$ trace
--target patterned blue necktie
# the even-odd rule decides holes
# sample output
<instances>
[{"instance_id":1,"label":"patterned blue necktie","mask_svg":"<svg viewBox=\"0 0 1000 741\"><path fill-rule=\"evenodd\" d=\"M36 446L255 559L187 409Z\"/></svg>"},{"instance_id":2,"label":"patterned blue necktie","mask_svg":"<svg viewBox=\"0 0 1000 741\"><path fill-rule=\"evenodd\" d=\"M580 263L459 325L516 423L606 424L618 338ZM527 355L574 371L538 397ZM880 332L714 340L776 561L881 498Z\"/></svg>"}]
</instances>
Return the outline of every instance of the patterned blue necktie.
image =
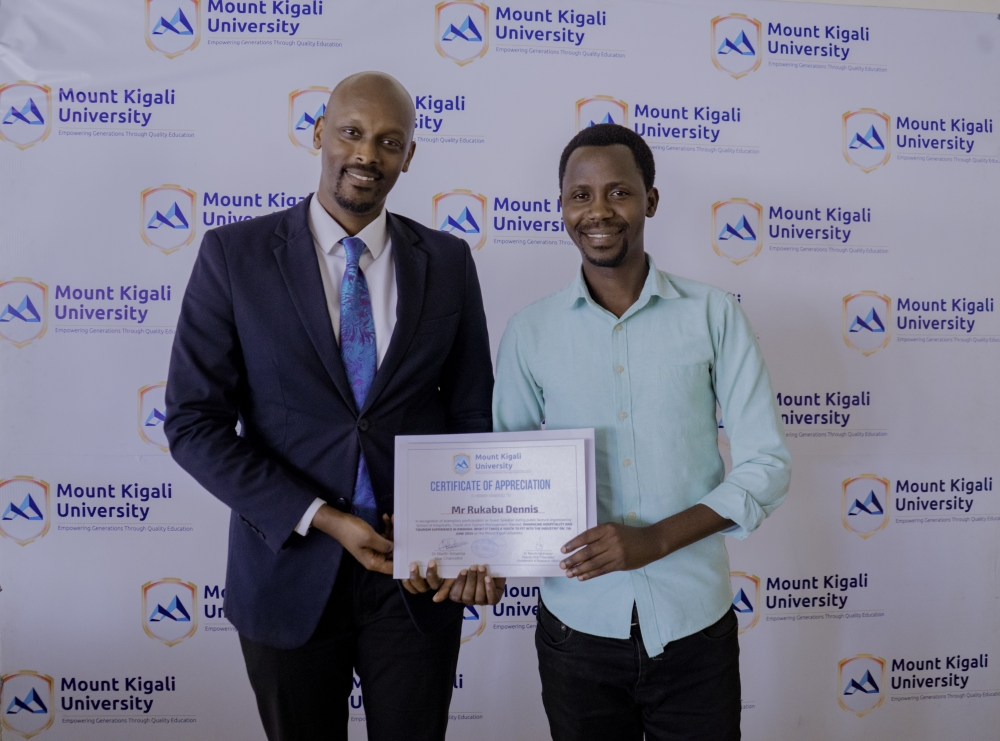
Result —
<instances>
[{"instance_id":1,"label":"patterned blue necktie","mask_svg":"<svg viewBox=\"0 0 1000 741\"><path fill-rule=\"evenodd\" d=\"M376 372L377 354L375 329L370 294L365 277L359 266L360 257L366 246L362 240L356 237L346 237L342 241L346 254L346 268L341 286L340 307L340 346L342 359L358 409L362 408ZM352 506L353 513L367 522L378 531L377 507L363 452L359 459Z\"/></svg>"}]
</instances>

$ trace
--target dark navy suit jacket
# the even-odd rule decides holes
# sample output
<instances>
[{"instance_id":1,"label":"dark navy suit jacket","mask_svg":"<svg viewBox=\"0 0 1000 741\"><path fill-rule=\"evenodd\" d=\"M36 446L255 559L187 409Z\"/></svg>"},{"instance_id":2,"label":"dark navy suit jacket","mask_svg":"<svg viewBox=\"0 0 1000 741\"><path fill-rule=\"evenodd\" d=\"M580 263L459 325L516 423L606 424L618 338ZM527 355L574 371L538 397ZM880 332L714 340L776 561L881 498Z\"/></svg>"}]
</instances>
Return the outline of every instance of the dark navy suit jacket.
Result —
<instances>
[{"instance_id":1,"label":"dark navy suit jacket","mask_svg":"<svg viewBox=\"0 0 1000 741\"><path fill-rule=\"evenodd\" d=\"M393 512L394 439L396 435L491 431L492 368L485 315L474 261L466 242L391 213L387 216L397 283L397 323L362 409L357 409L334 335L308 219L308 199L287 210L206 232L184 297L170 361L165 428L173 458L203 486L231 508L225 614L242 635L254 641L281 648L299 647L313 634L331 592L344 551L338 541L313 527L305 538L293 530L316 496L343 510L353 497L359 454L364 452L380 514ZM450 602L432 604L426 594L414 597L400 588L418 629L427 633L457 618L462 607Z\"/></svg>"}]
</instances>

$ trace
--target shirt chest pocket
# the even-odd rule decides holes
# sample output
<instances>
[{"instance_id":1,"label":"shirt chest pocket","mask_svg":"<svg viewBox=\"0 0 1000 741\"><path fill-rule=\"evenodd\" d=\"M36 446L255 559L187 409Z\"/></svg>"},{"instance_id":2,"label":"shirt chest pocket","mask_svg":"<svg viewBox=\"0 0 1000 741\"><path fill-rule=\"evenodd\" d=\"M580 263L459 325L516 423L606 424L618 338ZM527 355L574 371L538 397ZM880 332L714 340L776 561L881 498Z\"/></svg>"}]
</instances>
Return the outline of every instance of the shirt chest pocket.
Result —
<instances>
[{"instance_id":1,"label":"shirt chest pocket","mask_svg":"<svg viewBox=\"0 0 1000 741\"><path fill-rule=\"evenodd\" d=\"M713 389L709 362L661 365L656 369L656 387L653 391L650 407L654 411L658 428L666 434L685 436L706 434L713 436L717 435L717 425L715 417L716 398Z\"/></svg>"}]
</instances>

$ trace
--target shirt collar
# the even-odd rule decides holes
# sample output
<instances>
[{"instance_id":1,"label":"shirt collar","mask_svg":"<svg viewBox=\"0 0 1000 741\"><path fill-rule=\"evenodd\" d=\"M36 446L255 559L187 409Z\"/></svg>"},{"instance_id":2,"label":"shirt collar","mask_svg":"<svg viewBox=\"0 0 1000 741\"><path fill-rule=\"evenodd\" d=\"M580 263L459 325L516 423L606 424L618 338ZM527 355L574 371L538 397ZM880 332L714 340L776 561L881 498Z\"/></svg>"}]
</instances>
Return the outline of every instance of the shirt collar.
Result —
<instances>
[{"instance_id":1,"label":"shirt collar","mask_svg":"<svg viewBox=\"0 0 1000 741\"><path fill-rule=\"evenodd\" d=\"M315 241L324 252L331 255L343 251L341 240L348 236L345 230L324 208L314 193L309 208L309 226ZM378 258L388 243L387 212L384 207L378 217L359 232L356 236L362 240L374 258Z\"/></svg>"},{"instance_id":2,"label":"shirt collar","mask_svg":"<svg viewBox=\"0 0 1000 741\"><path fill-rule=\"evenodd\" d=\"M649 272L639 297L633 306L623 315L622 319L634 313L646 305L652 296L657 296L664 299L677 298L681 295L670 281L667 274L658 270L652 256L647 253L646 257L649 267ZM596 308L603 310L594 300L589 291L581 266L574 280L568 288L568 299L567 308L574 307L582 300Z\"/></svg>"}]
</instances>

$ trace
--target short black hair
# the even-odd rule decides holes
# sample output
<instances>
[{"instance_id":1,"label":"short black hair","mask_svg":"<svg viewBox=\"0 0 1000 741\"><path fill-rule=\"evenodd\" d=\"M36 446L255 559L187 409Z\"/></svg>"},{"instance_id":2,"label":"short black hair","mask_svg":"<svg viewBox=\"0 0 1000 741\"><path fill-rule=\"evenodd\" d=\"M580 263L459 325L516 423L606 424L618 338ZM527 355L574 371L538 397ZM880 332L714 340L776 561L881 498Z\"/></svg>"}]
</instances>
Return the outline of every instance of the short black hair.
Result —
<instances>
[{"instance_id":1,"label":"short black hair","mask_svg":"<svg viewBox=\"0 0 1000 741\"><path fill-rule=\"evenodd\" d=\"M583 129L571 139L562 152L559 165L559 186L561 190L568 159L577 148L588 146L608 146L619 144L627 146L631 151L635 161L642 173L645 187L647 191L653 187L655 176L655 166L653 153L643 138L632 130L622 125L610 123L602 124L593 125Z\"/></svg>"}]
</instances>

